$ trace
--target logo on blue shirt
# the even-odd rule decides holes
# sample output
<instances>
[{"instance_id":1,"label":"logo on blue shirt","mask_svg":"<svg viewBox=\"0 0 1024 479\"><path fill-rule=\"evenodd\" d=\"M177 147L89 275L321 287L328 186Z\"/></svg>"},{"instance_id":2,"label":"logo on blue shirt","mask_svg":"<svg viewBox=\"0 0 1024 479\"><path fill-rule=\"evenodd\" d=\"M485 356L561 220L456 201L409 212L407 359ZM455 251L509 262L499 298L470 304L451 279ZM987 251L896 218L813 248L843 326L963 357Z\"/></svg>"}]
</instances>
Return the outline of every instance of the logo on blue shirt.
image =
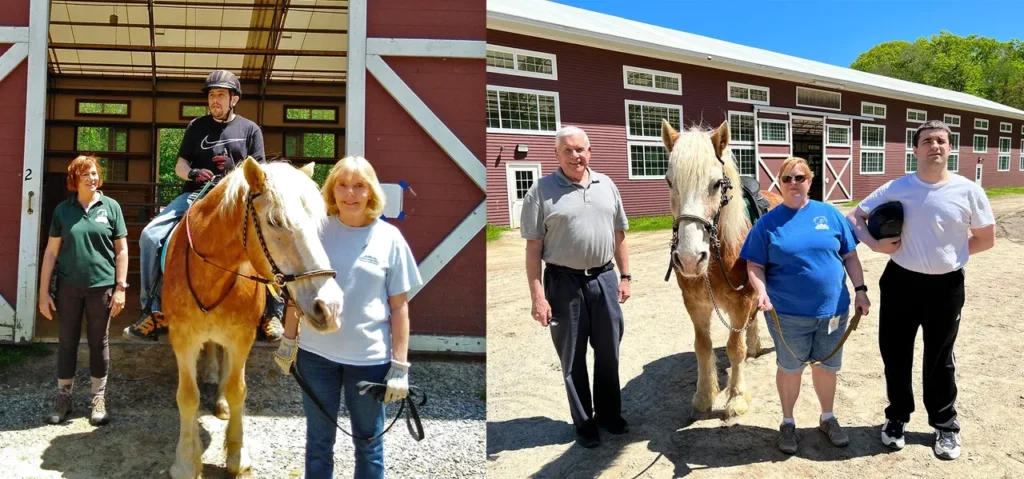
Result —
<instances>
[{"instance_id":1,"label":"logo on blue shirt","mask_svg":"<svg viewBox=\"0 0 1024 479\"><path fill-rule=\"evenodd\" d=\"M824 216L818 216L814 218L815 225L816 223L815 230L828 230L829 228L827 220Z\"/></svg>"}]
</instances>

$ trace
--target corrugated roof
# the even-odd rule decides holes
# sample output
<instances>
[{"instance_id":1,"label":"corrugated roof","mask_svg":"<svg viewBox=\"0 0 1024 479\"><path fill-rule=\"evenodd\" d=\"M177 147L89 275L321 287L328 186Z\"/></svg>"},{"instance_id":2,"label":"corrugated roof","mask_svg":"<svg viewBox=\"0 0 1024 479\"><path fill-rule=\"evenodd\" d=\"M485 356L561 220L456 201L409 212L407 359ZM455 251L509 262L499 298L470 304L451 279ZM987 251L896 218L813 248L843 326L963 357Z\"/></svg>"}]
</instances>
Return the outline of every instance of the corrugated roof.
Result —
<instances>
[{"instance_id":1,"label":"corrugated roof","mask_svg":"<svg viewBox=\"0 0 1024 479\"><path fill-rule=\"evenodd\" d=\"M487 0L488 28L662 58L687 63L694 63L763 76L810 82L826 88L854 91L909 100L928 104L1020 119L1024 119L1024 111L968 94L892 78L715 39L543 0Z\"/></svg>"}]
</instances>

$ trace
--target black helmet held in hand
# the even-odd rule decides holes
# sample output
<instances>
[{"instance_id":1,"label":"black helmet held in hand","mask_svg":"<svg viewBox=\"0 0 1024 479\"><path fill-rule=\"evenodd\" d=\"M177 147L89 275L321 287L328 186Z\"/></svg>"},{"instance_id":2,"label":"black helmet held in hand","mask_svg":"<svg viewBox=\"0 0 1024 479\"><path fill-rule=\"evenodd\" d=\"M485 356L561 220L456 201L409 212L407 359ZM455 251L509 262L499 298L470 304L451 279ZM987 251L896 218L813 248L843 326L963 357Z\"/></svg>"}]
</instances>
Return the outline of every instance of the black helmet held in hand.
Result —
<instances>
[{"instance_id":1,"label":"black helmet held in hand","mask_svg":"<svg viewBox=\"0 0 1024 479\"><path fill-rule=\"evenodd\" d=\"M877 240L888 238L898 237L901 235L904 218L903 204L898 201L891 201L878 206L870 212L867 223L869 233Z\"/></svg>"},{"instance_id":2,"label":"black helmet held in hand","mask_svg":"<svg viewBox=\"0 0 1024 479\"><path fill-rule=\"evenodd\" d=\"M237 96L241 96L242 92L240 82L236 75L229 71L225 70L216 70L209 75L202 90L204 93L208 93L210 89L221 88L231 91Z\"/></svg>"}]
</instances>

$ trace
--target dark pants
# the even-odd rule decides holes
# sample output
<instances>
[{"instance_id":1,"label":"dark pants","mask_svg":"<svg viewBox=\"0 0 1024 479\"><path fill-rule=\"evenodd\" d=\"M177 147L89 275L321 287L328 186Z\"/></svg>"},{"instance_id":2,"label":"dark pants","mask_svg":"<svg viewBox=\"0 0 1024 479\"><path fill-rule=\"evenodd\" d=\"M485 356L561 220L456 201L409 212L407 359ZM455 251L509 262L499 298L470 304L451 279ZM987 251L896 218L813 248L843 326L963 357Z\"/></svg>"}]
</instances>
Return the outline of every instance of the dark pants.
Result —
<instances>
[{"instance_id":1,"label":"dark pants","mask_svg":"<svg viewBox=\"0 0 1024 479\"><path fill-rule=\"evenodd\" d=\"M84 314L87 327L87 335L90 354L90 375L95 378L106 378L109 366L108 332L110 320L109 298L105 293L112 290L113 286L90 288L81 288L61 282L57 288L56 306L59 323L59 344L57 357L58 367L58 379L70 379L74 377L77 364L77 352L81 335L82 319Z\"/></svg>"},{"instance_id":2,"label":"dark pants","mask_svg":"<svg viewBox=\"0 0 1024 479\"><path fill-rule=\"evenodd\" d=\"M923 397L930 424L933 428L950 431L960 431L955 404L957 394L954 347L960 323L960 315L965 299L964 283L965 274L962 269L942 275L929 275L910 271L890 261L880 278L879 345L884 367L889 405L885 410L886 418L907 423L915 407L912 382L912 367L915 341L918 328L922 329L924 349L923 378Z\"/></svg>"},{"instance_id":3,"label":"dark pants","mask_svg":"<svg viewBox=\"0 0 1024 479\"><path fill-rule=\"evenodd\" d=\"M623 333L623 316L618 300L618 277L613 269L596 276L584 276L553 270L549 266L544 273L544 289L546 298L552 309L552 319L559 324L550 326L553 341L559 356L574 425L578 427L594 416L611 420L619 418L621 414L621 404L619 374L619 346ZM591 398L586 358L588 341L594 350L594 394Z\"/></svg>"}]
</instances>

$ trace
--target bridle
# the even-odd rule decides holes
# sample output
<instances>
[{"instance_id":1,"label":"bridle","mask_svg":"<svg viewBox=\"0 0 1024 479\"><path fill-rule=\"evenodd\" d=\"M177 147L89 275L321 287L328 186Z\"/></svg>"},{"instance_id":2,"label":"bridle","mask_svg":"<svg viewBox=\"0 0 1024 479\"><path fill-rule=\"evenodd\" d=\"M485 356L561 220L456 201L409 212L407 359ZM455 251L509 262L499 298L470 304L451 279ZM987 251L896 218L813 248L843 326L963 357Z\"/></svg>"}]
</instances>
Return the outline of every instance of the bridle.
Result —
<instances>
[{"instance_id":1,"label":"bridle","mask_svg":"<svg viewBox=\"0 0 1024 479\"><path fill-rule=\"evenodd\" d=\"M727 191L734 188L729 177L725 172L725 163L716 148L716 156L723 169L723 177L716 183L721 191L721 199L719 207L711 221L699 215L681 214L674 218L670 246L669 266L665 276L665 282L669 280L674 266L673 253L679 242L679 226L684 221L690 221L698 223L709 235L709 249L719 265L723 276L729 287L734 291L744 290L745 282L736 287L731 281L725 267L721 252L721 244L718 227L722 210L729 203L731 198ZM719 318L726 327L735 332L745 331L753 322L749 318L744 327L739 329L732 327L724 318L719 310L713 294L708 272L704 272L703 279L715 310ZM672 188L671 180L666 177L669 187Z\"/></svg>"},{"instance_id":2,"label":"bridle","mask_svg":"<svg viewBox=\"0 0 1024 479\"><path fill-rule=\"evenodd\" d=\"M286 303L289 302L290 294L286 284L303 279L324 276L336 277L336 271L331 269L318 269L299 274L284 274L273 259L266 244L259 219L255 212L254 201L263 193L250 193L247 198L242 240L243 248L247 250L247 234L250 215L251 216L260 245L274 275L271 280L260 276L248 275L225 268L210 261L194 248L189 217L192 208L187 209L184 218L189 250L205 262L217 268L235 275L231 285L220 298L211 305L207 306L199 298L192 283L190 271L190 254L186 256L186 276L189 289L197 305L205 314L222 303L233 288L239 276L265 285L273 284L281 289L281 295Z\"/></svg>"}]
</instances>

